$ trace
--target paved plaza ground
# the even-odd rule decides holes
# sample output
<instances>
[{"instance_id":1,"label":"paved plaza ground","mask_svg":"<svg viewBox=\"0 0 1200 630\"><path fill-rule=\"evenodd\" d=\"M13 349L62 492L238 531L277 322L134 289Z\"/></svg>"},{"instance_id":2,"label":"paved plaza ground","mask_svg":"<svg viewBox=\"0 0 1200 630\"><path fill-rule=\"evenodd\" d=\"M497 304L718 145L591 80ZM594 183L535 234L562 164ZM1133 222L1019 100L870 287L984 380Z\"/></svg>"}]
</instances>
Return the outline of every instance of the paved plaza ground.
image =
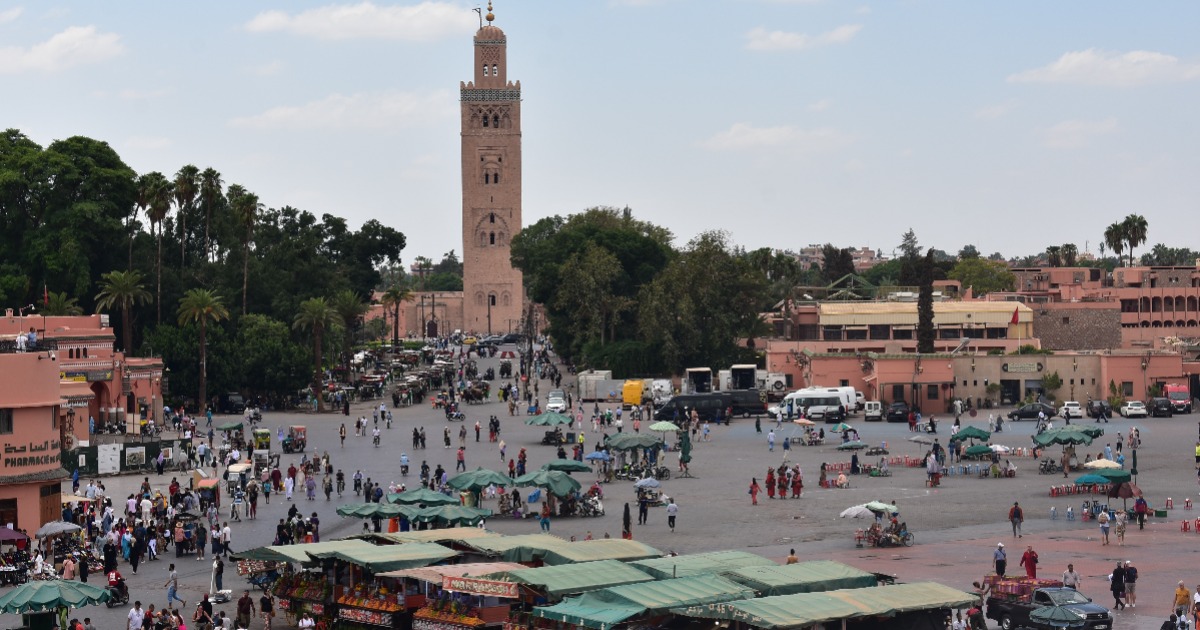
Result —
<instances>
[{"instance_id":1,"label":"paved plaza ground","mask_svg":"<svg viewBox=\"0 0 1200 630\"><path fill-rule=\"evenodd\" d=\"M1019 474L1011 480L948 476L937 489L926 488L924 469L893 466L891 478L852 477L851 489L819 489L816 483L820 463L849 461L849 454L835 450L836 438L824 446L792 447L788 461L801 465L806 485L802 499L767 500L764 493L753 507L746 491L752 476L761 481L768 468L783 462L781 446L769 453L765 432L775 424L763 418L763 434L756 433L754 419L735 419L730 427L713 427L712 441L694 443L691 479L672 479L663 483L665 493L676 498L680 511L676 532L669 532L662 508L652 509L648 526L634 526L634 538L663 550L687 553L724 549L743 549L782 560L793 547L801 559L835 559L865 570L895 575L902 582L932 580L966 590L990 569L991 552L999 541L1008 545L1011 573L1027 543L1040 553L1039 576L1055 576L1071 561L1084 577L1082 590L1103 605L1112 604L1105 579L1117 560L1132 560L1139 569L1138 606L1116 614L1116 628L1158 628L1170 610L1172 591L1180 578L1192 589L1200 582L1197 558L1200 534L1180 532L1180 520L1200 518L1200 509L1183 510L1185 497L1199 498L1193 459L1199 414L1165 419L1113 420L1088 450L1094 454L1136 425L1142 431L1138 483L1153 506L1162 507L1170 496L1177 505L1168 518L1151 519L1143 532L1131 527L1124 547L1101 545L1096 522L1068 521L1064 515L1069 505L1078 513L1087 496L1049 497L1049 488L1064 481L1061 475L1040 475L1032 458L1014 459ZM442 428L449 424L457 447L460 422L448 423L441 412L426 405L394 410L394 428L384 431L382 448L374 448L369 437L353 437L353 419L370 413L370 402L352 406L351 415L273 412L265 414L264 427L307 424L310 454L329 451L334 467L344 471L348 481L357 468L376 481L415 484L421 460L453 470L456 450L442 448ZM510 458L525 446L531 471L555 457L555 448L539 445L544 428L524 426L524 416L510 417L504 404L495 402L465 407L468 428L467 465L503 469L496 444L486 442L489 415L499 416ZM844 508L875 499L896 502L917 543L914 547L895 549L855 548L853 531L870 523L838 518ZM636 501L632 483L616 481L605 486L605 517L553 519L552 534L565 537L620 535L623 503ZM259 520L233 524L234 550L272 544L275 525L290 506L277 494L268 506L259 502ZM849 419L871 446L886 442L892 455L920 457L926 447L912 442L905 424L865 423L860 416ZM337 505L359 502L349 489L345 497L307 502L297 493L301 510L320 514L323 541L360 532L363 521L336 516ZM164 582L173 551L128 577L135 598L161 607L166 601ZM192 606L207 589L210 562L181 561L181 595ZM1010 446L1029 446L1033 422L1009 423L993 442ZM535 519L492 518L486 526L500 533L522 534L540 531ZM99 628L123 628L125 611L92 607L78 613L92 617ZM1005 515L1015 500L1025 508L1024 537L1014 539ZM135 490L141 478L127 477L105 479L111 497L123 497ZM425 427L428 450L411 451L412 427ZM239 595L245 583L229 566L224 585ZM407 452L414 467L406 480L399 475L400 453ZM344 448L338 446L337 432L344 421L350 431ZM482 443L474 442L474 421L484 425ZM987 428L986 417L964 418L963 422ZM600 438L586 425L588 451ZM0 628L17 626L15 617L0 617ZM949 423L943 422L938 436L944 443L949 436ZM165 489L170 473L151 480ZM480 360L481 371L499 359ZM785 424L779 436L791 436L793 429ZM283 456L282 468L300 457ZM543 395L552 388L543 380L540 390ZM591 475L575 474L587 486ZM1051 507L1057 508L1058 518L1051 520Z\"/></svg>"}]
</instances>

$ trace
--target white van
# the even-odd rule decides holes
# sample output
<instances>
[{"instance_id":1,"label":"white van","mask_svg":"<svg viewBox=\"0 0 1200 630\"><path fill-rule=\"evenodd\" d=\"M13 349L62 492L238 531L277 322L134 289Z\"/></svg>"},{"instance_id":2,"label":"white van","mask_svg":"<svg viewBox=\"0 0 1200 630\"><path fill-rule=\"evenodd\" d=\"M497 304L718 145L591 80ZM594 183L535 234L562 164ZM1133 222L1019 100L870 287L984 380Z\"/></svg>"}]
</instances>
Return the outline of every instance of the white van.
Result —
<instances>
[{"instance_id":1,"label":"white van","mask_svg":"<svg viewBox=\"0 0 1200 630\"><path fill-rule=\"evenodd\" d=\"M878 401L865 401L863 409L864 409L864 421L883 421L883 412L882 403Z\"/></svg>"},{"instance_id":2,"label":"white van","mask_svg":"<svg viewBox=\"0 0 1200 630\"><path fill-rule=\"evenodd\" d=\"M799 416L801 412L806 410L806 418L813 420L823 420L829 423L839 422L845 419L845 404L841 396L834 392L830 392L825 388L813 388L800 390L786 396L781 404L781 408L786 409L790 400L792 404L795 415Z\"/></svg>"},{"instance_id":3,"label":"white van","mask_svg":"<svg viewBox=\"0 0 1200 630\"><path fill-rule=\"evenodd\" d=\"M846 386L848 387L813 387L801 391L818 391L836 395L840 400L842 405L845 407L847 414L859 409L858 400L858 395L855 388Z\"/></svg>"}]
</instances>

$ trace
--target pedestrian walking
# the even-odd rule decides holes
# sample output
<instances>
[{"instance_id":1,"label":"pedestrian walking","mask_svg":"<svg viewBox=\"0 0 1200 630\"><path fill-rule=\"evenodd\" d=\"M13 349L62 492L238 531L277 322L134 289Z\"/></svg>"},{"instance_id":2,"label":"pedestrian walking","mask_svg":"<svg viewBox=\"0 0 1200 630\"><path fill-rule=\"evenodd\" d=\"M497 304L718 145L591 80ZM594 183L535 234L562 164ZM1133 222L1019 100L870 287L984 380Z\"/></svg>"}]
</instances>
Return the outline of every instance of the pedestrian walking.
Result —
<instances>
[{"instance_id":1,"label":"pedestrian walking","mask_svg":"<svg viewBox=\"0 0 1200 630\"><path fill-rule=\"evenodd\" d=\"M757 505L757 498L760 488L757 482L756 478L752 478L751 484L750 484L748 492L752 498L752 505Z\"/></svg>"},{"instance_id":2,"label":"pedestrian walking","mask_svg":"<svg viewBox=\"0 0 1200 630\"><path fill-rule=\"evenodd\" d=\"M668 519L668 524L671 532L674 532L676 525L676 519L679 509L674 499L672 498L666 508L666 511Z\"/></svg>"},{"instance_id":3,"label":"pedestrian walking","mask_svg":"<svg viewBox=\"0 0 1200 630\"><path fill-rule=\"evenodd\" d=\"M1007 561L1006 553L1004 549L1004 543L1000 542L993 554L993 567L997 575L1001 577L1005 577Z\"/></svg>"},{"instance_id":4,"label":"pedestrian walking","mask_svg":"<svg viewBox=\"0 0 1200 630\"><path fill-rule=\"evenodd\" d=\"M1110 587L1114 600L1113 610L1120 610L1125 608L1124 596L1125 590L1125 570L1122 562L1118 561L1111 577Z\"/></svg>"},{"instance_id":5,"label":"pedestrian walking","mask_svg":"<svg viewBox=\"0 0 1200 630\"><path fill-rule=\"evenodd\" d=\"M1080 574L1076 572L1072 564L1068 563L1067 569L1063 574L1062 579L1064 587L1080 590L1082 582Z\"/></svg>"},{"instance_id":6,"label":"pedestrian walking","mask_svg":"<svg viewBox=\"0 0 1200 630\"><path fill-rule=\"evenodd\" d=\"M236 605L236 623L238 628L249 628L251 619L255 611L255 605L249 591L245 590L243 595L238 601Z\"/></svg>"},{"instance_id":7,"label":"pedestrian walking","mask_svg":"<svg viewBox=\"0 0 1200 630\"><path fill-rule=\"evenodd\" d=\"M1031 545L1029 545L1023 554L1020 563L1026 570L1027 577L1036 579L1036 569L1038 562L1038 555Z\"/></svg>"},{"instance_id":8,"label":"pedestrian walking","mask_svg":"<svg viewBox=\"0 0 1200 630\"><path fill-rule=\"evenodd\" d=\"M141 607L141 601L135 601L133 607L127 615L127 630L142 630L145 617L145 612Z\"/></svg>"},{"instance_id":9,"label":"pedestrian walking","mask_svg":"<svg viewBox=\"0 0 1200 630\"><path fill-rule=\"evenodd\" d=\"M274 604L272 595L269 591L265 591L260 599L260 611L265 630L270 630L272 620L275 616L274 611Z\"/></svg>"},{"instance_id":10,"label":"pedestrian walking","mask_svg":"<svg viewBox=\"0 0 1200 630\"><path fill-rule=\"evenodd\" d=\"M775 442L775 431L771 429L768 433L768 439L769 451L773 453Z\"/></svg>"},{"instance_id":11,"label":"pedestrian walking","mask_svg":"<svg viewBox=\"0 0 1200 630\"><path fill-rule=\"evenodd\" d=\"M1013 506L1009 509L1008 517L1012 526L1013 536L1016 537L1021 538L1022 534L1021 530L1023 522L1023 511L1018 502L1014 502Z\"/></svg>"},{"instance_id":12,"label":"pedestrian walking","mask_svg":"<svg viewBox=\"0 0 1200 630\"><path fill-rule=\"evenodd\" d=\"M174 564L169 564L169 575L168 580L163 584L167 589L167 608L169 609L173 600L179 602L186 609L187 602L178 597L177 591L178 587L178 575Z\"/></svg>"},{"instance_id":13,"label":"pedestrian walking","mask_svg":"<svg viewBox=\"0 0 1200 630\"><path fill-rule=\"evenodd\" d=\"M1124 566L1125 570L1125 587L1126 603L1131 607L1136 607L1136 585L1138 578L1138 570L1132 565L1132 561L1126 561Z\"/></svg>"},{"instance_id":14,"label":"pedestrian walking","mask_svg":"<svg viewBox=\"0 0 1200 630\"><path fill-rule=\"evenodd\" d=\"M1109 545L1110 543L1109 537L1110 523L1110 519L1108 513L1105 511L1101 511L1097 517L1101 533L1102 545Z\"/></svg>"},{"instance_id":15,"label":"pedestrian walking","mask_svg":"<svg viewBox=\"0 0 1200 630\"><path fill-rule=\"evenodd\" d=\"M1174 613L1183 619L1192 604L1192 600L1191 595L1185 586L1184 581L1180 580L1174 592L1173 605L1172 605ZM1197 588L1197 599L1200 599L1200 585Z\"/></svg>"}]
</instances>

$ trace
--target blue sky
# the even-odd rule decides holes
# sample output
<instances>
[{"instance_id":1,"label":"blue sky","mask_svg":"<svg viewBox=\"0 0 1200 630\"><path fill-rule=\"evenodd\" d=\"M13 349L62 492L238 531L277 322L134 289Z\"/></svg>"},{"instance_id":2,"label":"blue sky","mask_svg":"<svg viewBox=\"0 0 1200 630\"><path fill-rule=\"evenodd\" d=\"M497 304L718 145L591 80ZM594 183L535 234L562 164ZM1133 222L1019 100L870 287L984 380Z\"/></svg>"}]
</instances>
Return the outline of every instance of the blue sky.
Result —
<instances>
[{"instance_id":1,"label":"blue sky","mask_svg":"<svg viewBox=\"0 0 1200 630\"><path fill-rule=\"evenodd\" d=\"M796 249L812 242L894 249L908 227L926 244L952 251L967 243L1015 256L1069 241L1095 252L1105 226L1134 211L1148 217L1150 243L1193 247L1200 185L1196 112L1200 110L1200 3L763 0L497 0L496 22L509 36L509 77L523 83L524 222L599 205L630 206L639 217L671 228L681 244L703 230L725 229L736 244ZM186 163L215 168L274 207L287 205L345 216L355 225L372 217L404 231L410 240L404 259L461 249L457 86L471 77L474 2L142 2L0 2L0 76L5 84L3 125L21 129L41 144L78 134L109 141L135 170L173 172Z\"/></svg>"}]
</instances>

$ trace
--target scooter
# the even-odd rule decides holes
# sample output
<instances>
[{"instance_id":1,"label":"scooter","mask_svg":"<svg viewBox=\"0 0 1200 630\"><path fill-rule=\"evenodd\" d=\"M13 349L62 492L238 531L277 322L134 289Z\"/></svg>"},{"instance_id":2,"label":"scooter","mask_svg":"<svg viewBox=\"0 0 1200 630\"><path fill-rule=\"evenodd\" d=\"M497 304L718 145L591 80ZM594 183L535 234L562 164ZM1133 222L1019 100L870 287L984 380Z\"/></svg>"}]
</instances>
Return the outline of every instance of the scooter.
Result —
<instances>
[{"instance_id":1,"label":"scooter","mask_svg":"<svg viewBox=\"0 0 1200 630\"><path fill-rule=\"evenodd\" d=\"M400 469L402 476L407 476L409 471L409 465L408 460L406 454L402 454L401 458Z\"/></svg>"},{"instance_id":2,"label":"scooter","mask_svg":"<svg viewBox=\"0 0 1200 630\"><path fill-rule=\"evenodd\" d=\"M381 442L380 436L376 434L373 438L373 443L375 447L379 447Z\"/></svg>"},{"instance_id":3,"label":"scooter","mask_svg":"<svg viewBox=\"0 0 1200 630\"><path fill-rule=\"evenodd\" d=\"M105 588L110 593L110 597L106 604L107 608L113 608L117 606L128 604L129 600L129 591L125 584L124 578L120 578L117 585L111 585Z\"/></svg>"}]
</instances>

